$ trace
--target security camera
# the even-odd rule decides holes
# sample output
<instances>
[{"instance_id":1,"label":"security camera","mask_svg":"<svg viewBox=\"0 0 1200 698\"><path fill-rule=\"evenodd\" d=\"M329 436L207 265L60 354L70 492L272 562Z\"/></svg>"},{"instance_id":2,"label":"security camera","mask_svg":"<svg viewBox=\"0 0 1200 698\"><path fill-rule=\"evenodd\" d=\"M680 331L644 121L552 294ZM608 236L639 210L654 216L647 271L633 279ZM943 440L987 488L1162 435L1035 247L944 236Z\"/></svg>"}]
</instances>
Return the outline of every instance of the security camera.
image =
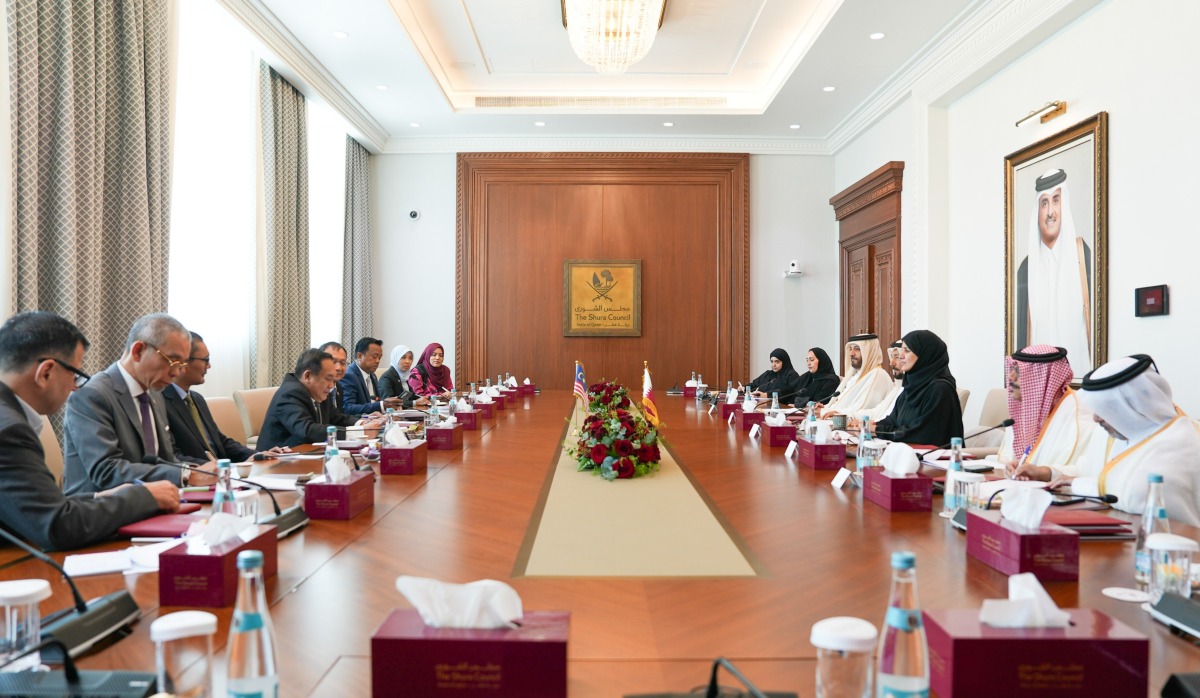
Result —
<instances>
[{"instance_id":1,"label":"security camera","mask_svg":"<svg viewBox=\"0 0 1200 698\"><path fill-rule=\"evenodd\" d=\"M416 209L410 211L408 215L411 220L416 220L420 218L421 214L422 213L418 210L414 210Z\"/></svg>"},{"instance_id":2,"label":"security camera","mask_svg":"<svg viewBox=\"0 0 1200 698\"><path fill-rule=\"evenodd\" d=\"M799 272L799 267L798 260L791 260L789 267L789 271L794 272Z\"/></svg>"}]
</instances>

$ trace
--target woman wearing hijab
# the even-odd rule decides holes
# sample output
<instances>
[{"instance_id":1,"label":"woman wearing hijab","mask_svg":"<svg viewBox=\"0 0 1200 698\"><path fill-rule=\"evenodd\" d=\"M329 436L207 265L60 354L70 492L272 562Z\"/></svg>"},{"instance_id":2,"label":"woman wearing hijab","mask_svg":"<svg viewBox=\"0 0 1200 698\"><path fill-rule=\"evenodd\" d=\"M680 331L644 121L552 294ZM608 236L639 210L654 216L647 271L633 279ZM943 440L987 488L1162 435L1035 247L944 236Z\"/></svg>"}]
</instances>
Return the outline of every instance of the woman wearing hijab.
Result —
<instances>
[{"instance_id":1,"label":"woman wearing hijab","mask_svg":"<svg viewBox=\"0 0 1200 698\"><path fill-rule=\"evenodd\" d=\"M946 344L932 331L918 330L906 334L902 339L902 367L905 372L903 388L890 415L876 424L876 431L894 434L894 440L918 444L941 445L949 442L951 438L963 436L961 407L954 378L948 369L949 359Z\"/></svg>"},{"instance_id":2,"label":"woman wearing hijab","mask_svg":"<svg viewBox=\"0 0 1200 698\"><path fill-rule=\"evenodd\" d=\"M1041 344L1028 347L1005 359L1009 414L1015 424L1007 430L997 458L1000 462L1008 464L1010 474L1020 478L1049 479L1050 468L1056 465L1073 465L1086 449L1087 442L1094 429L1091 411L1081 405L1077 395L1070 387L1073 371L1064 348Z\"/></svg>"},{"instance_id":3,"label":"woman wearing hijab","mask_svg":"<svg viewBox=\"0 0 1200 698\"><path fill-rule=\"evenodd\" d=\"M813 348L808 351L806 358L807 371L801 376L796 392L789 401L797 405L805 405L809 402L827 402L836 390L841 380L833 367L833 363L826 351L821 348Z\"/></svg>"},{"instance_id":4,"label":"woman wearing hijab","mask_svg":"<svg viewBox=\"0 0 1200 698\"><path fill-rule=\"evenodd\" d=\"M382 398L398 398L402 400L402 407L408 409L416 405L425 405L428 401L422 397L418 397L409 384L409 380L414 372L414 353L407 345L397 345L391 350L389 367L379 379L379 391Z\"/></svg>"},{"instance_id":5,"label":"woman wearing hijab","mask_svg":"<svg viewBox=\"0 0 1200 698\"><path fill-rule=\"evenodd\" d=\"M770 397L772 393L778 393L781 401L786 403L795 394L800 378L793 366L788 352L781 348L775 348L770 355L770 368L754 380L748 387L748 391L758 397Z\"/></svg>"},{"instance_id":6,"label":"woman wearing hijab","mask_svg":"<svg viewBox=\"0 0 1200 698\"><path fill-rule=\"evenodd\" d=\"M454 390L450 369L444 365L444 349L442 345L435 342L428 345L422 354L416 368L411 374L408 383L416 395L425 397L440 395Z\"/></svg>"}]
</instances>

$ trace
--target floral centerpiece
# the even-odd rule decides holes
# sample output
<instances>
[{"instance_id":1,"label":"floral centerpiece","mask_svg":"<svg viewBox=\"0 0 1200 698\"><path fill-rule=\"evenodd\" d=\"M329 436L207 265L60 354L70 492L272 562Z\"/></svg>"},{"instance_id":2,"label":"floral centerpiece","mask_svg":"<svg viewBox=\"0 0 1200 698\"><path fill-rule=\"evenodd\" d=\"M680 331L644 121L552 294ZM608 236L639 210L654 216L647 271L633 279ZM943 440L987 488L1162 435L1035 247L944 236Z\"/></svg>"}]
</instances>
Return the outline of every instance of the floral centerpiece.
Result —
<instances>
[{"instance_id":1,"label":"floral centerpiece","mask_svg":"<svg viewBox=\"0 0 1200 698\"><path fill-rule=\"evenodd\" d=\"M590 413L585 419L581 427L571 435L575 442L566 444L568 454L578 462L578 471L590 470L607 480L635 478L658 471L661 454L658 444L658 433L642 416L632 409L625 388L615 383L601 383L590 387L588 393Z\"/></svg>"}]
</instances>

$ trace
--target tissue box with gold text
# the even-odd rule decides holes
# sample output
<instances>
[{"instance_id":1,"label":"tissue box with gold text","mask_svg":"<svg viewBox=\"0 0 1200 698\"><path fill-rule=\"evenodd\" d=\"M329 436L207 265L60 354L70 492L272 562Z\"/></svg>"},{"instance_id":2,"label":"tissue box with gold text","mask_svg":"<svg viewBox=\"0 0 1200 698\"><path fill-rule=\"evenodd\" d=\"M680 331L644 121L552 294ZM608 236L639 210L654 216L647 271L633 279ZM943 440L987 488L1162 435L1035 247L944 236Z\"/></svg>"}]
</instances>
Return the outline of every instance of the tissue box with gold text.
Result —
<instances>
[{"instance_id":1,"label":"tissue box with gold text","mask_svg":"<svg viewBox=\"0 0 1200 698\"><path fill-rule=\"evenodd\" d=\"M491 419L495 418L496 407L495 403L474 403L475 411L484 419Z\"/></svg>"},{"instance_id":2,"label":"tissue box with gold text","mask_svg":"<svg viewBox=\"0 0 1200 698\"><path fill-rule=\"evenodd\" d=\"M931 687L941 698L980 696L1062 697L1067 696L1147 696L1149 673L1149 643L1147 638L1123 623L1099 611L1088 609L1064 609L1071 617L1072 625L1061 628L997 628L979 623L979 609L937 609L923 612L930 657Z\"/></svg>"},{"instance_id":3,"label":"tissue box with gold text","mask_svg":"<svg viewBox=\"0 0 1200 698\"><path fill-rule=\"evenodd\" d=\"M744 431L749 431L755 423L761 426L765 426L765 412L753 411L749 412L743 411L738 411L736 421L739 427Z\"/></svg>"},{"instance_id":4,"label":"tissue box with gold text","mask_svg":"<svg viewBox=\"0 0 1200 698\"><path fill-rule=\"evenodd\" d=\"M998 510L969 511L967 519L967 554L1005 574L1032 573L1041 581L1074 581L1078 579L1079 535L1076 531L1056 524L1043 522L1037 530L1026 529L1002 518Z\"/></svg>"},{"instance_id":5,"label":"tissue box with gold text","mask_svg":"<svg viewBox=\"0 0 1200 698\"><path fill-rule=\"evenodd\" d=\"M389 475L410 475L424 473L427 468L427 445L425 441L410 441L406 446L390 446L386 445L381 448L380 469L382 474Z\"/></svg>"},{"instance_id":6,"label":"tissue box with gold text","mask_svg":"<svg viewBox=\"0 0 1200 698\"><path fill-rule=\"evenodd\" d=\"M531 397L535 395L536 391L536 384L532 383L528 384L522 384L518 386L517 391L518 396L523 397Z\"/></svg>"},{"instance_id":7,"label":"tissue box with gold text","mask_svg":"<svg viewBox=\"0 0 1200 698\"><path fill-rule=\"evenodd\" d=\"M534 611L525 613L516 629L476 629L438 628L426 626L415 609L393 611L370 638L373 696L407 695L436 697L445 696L487 696L491 698L565 698L567 694L567 645L570 613L563 611Z\"/></svg>"},{"instance_id":8,"label":"tissue box with gold text","mask_svg":"<svg viewBox=\"0 0 1200 698\"><path fill-rule=\"evenodd\" d=\"M338 483L306 484L305 493L304 510L311 519L323 519L346 520L352 519L364 510L373 506L375 478L374 472L352 471L348 480Z\"/></svg>"},{"instance_id":9,"label":"tissue box with gold text","mask_svg":"<svg viewBox=\"0 0 1200 698\"><path fill-rule=\"evenodd\" d=\"M457 423L447 426L427 427L425 432L429 450L453 450L462 448L463 425Z\"/></svg>"},{"instance_id":10,"label":"tissue box with gold text","mask_svg":"<svg viewBox=\"0 0 1200 698\"><path fill-rule=\"evenodd\" d=\"M787 447L796 437L796 425L786 422L783 426L763 425L767 435L763 442L770 447Z\"/></svg>"},{"instance_id":11,"label":"tissue box with gold text","mask_svg":"<svg viewBox=\"0 0 1200 698\"><path fill-rule=\"evenodd\" d=\"M478 430L481 417L477 411L456 411L455 415L457 423L461 424L464 430Z\"/></svg>"},{"instance_id":12,"label":"tissue box with gold text","mask_svg":"<svg viewBox=\"0 0 1200 698\"><path fill-rule=\"evenodd\" d=\"M159 554L159 602L163 606L225 607L236 600L237 580L236 557L242 550L257 550L263 553L265 579L277 573L277 530L275 526L258 524L256 535L248 540L239 537L207 549L206 553L189 553L187 543L182 543Z\"/></svg>"},{"instance_id":13,"label":"tissue box with gold text","mask_svg":"<svg viewBox=\"0 0 1200 698\"><path fill-rule=\"evenodd\" d=\"M726 403L722 402L720 405L720 419L727 422L730 416L731 415L735 414L741 410L741 403Z\"/></svg>"},{"instance_id":14,"label":"tissue box with gold text","mask_svg":"<svg viewBox=\"0 0 1200 698\"><path fill-rule=\"evenodd\" d=\"M807 467L816 470L837 470L845 466L847 457L846 447L840 443L817 444L797 435L799 462Z\"/></svg>"},{"instance_id":15,"label":"tissue box with gold text","mask_svg":"<svg viewBox=\"0 0 1200 698\"><path fill-rule=\"evenodd\" d=\"M930 512L932 508L932 478L916 473L900 477L892 476L881 467L868 467L863 469L863 497L889 511L900 512Z\"/></svg>"},{"instance_id":16,"label":"tissue box with gold text","mask_svg":"<svg viewBox=\"0 0 1200 698\"><path fill-rule=\"evenodd\" d=\"M694 386L689 387L684 386L682 395L684 398L693 399L696 397L696 387Z\"/></svg>"}]
</instances>

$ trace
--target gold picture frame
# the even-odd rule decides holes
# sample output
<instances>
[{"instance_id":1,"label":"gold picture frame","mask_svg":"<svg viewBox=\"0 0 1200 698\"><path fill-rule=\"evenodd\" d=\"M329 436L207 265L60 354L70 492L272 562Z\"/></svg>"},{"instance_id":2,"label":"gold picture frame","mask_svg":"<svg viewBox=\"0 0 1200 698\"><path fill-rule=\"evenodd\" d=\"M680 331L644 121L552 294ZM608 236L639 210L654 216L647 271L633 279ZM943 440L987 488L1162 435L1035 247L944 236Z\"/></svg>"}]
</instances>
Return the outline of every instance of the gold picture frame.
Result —
<instances>
[{"instance_id":1,"label":"gold picture frame","mask_svg":"<svg viewBox=\"0 0 1200 698\"><path fill-rule=\"evenodd\" d=\"M603 260L569 259L564 262L563 293L563 336L605 337L641 337L641 260Z\"/></svg>"},{"instance_id":2,"label":"gold picture frame","mask_svg":"<svg viewBox=\"0 0 1200 698\"><path fill-rule=\"evenodd\" d=\"M1107 112L1101 112L1077 124L1015 152L1005 157L1005 350L1007 355L1033 344L1048 344L1066 348L1076 379L1107 361ZM1067 234L1075 245L1057 245Z\"/></svg>"}]
</instances>

